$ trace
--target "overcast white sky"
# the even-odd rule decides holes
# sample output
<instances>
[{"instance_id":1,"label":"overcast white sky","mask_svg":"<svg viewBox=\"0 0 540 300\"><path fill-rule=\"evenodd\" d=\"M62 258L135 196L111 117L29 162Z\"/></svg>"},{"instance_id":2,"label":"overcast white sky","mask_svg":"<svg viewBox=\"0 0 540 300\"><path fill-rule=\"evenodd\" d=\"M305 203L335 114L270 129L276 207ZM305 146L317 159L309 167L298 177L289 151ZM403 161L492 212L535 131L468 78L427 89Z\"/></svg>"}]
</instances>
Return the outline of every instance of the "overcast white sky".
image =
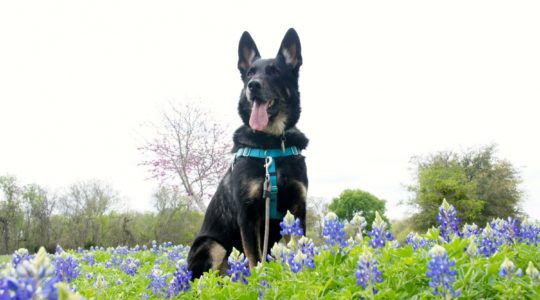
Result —
<instances>
[{"instance_id":1,"label":"overcast white sky","mask_svg":"<svg viewBox=\"0 0 540 300\"><path fill-rule=\"evenodd\" d=\"M141 135L152 134L142 129L141 124L156 120L160 111L170 101L199 100L234 129L241 123L235 111L242 82L236 68L238 39L245 29L252 34L263 56L274 56L285 31L290 27L296 28L300 36L304 60L300 82L303 110L299 127L312 140L307 152L311 196L334 197L347 188L360 188L387 200L387 214L393 218L405 217L407 209L396 204L408 197L404 185L411 182L410 157L442 150L459 150L494 143L499 145L498 156L509 160L521 169L526 197L524 207L531 216L540 220L540 144L538 140L540 87L540 5L538 1L386 1L352 2L329 1L324 5L308 1L153 1L108 1L0 1L0 174L14 174L24 183L36 182L54 190L83 179L101 179L109 182L123 194L132 209L149 209L151 194L157 183L150 180L144 167L137 165L143 159L136 148L142 144Z\"/></svg>"}]
</instances>

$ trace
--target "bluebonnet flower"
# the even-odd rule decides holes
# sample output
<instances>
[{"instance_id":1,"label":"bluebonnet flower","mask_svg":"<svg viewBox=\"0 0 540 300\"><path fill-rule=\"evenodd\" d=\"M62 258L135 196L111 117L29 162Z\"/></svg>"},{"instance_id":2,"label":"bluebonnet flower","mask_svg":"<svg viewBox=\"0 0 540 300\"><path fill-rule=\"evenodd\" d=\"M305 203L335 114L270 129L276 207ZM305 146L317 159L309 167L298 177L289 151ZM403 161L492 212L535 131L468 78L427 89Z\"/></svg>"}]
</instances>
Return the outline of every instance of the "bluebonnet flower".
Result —
<instances>
[{"instance_id":1,"label":"bluebonnet flower","mask_svg":"<svg viewBox=\"0 0 540 300\"><path fill-rule=\"evenodd\" d=\"M63 249L60 245L57 245L55 250L55 254L60 254L65 251Z\"/></svg>"},{"instance_id":2,"label":"bluebonnet flower","mask_svg":"<svg viewBox=\"0 0 540 300\"><path fill-rule=\"evenodd\" d=\"M303 262L305 256L302 252L298 251L297 252L291 251L288 259L287 262L290 268L293 273L297 273L302 270Z\"/></svg>"},{"instance_id":3,"label":"bluebonnet flower","mask_svg":"<svg viewBox=\"0 0 540 300\"><path fill-rule=\"evenodd\" d=\"M288 265L293 273L299 272L305 266L309 268L314 268L315 264L314 257L318 252L312 240L304 236L303 236L297 241L293 238L286 246L280 243L275 243L271 249L269 259Z\"/></svg>"},{"instance_id":4,"label":"bluebonnet flower","mask_svg":"<svg viewBox=\"0 0 540 300\"><path fill-rule=\"evenodd\" d=\"M391 233L387 229L387 224L382 218L378 212L376 213L375 219L372 225L372 231L368 232L368 235L371 237L370 244L373 248L384 247L387 241L391 241L394 239Z\"/></svg>"},{"instance_id":5,"label":"bluebonnet flower","mask_svg":"<svg viewBox=\"0 0 540 300\"><path fill-rule=\"evenodd\" d=\"M302 253L304 254L302 262L302 264L308 267L309 268L314 268L315 266L314 257L318 252L318 251L315 247L314 243L311 239L304 236L303 235L298 242L298 250Z\"/></svg>"},{"instance_id":6,"label":"bluebonnet flower","mask_svg":"<svg viewBox=\"0 0 540 300\"><path fill-rule=\"evenodd\" d=\"M15 269L19 263L24 260L30 260L31 257L28 250L24 248L21 248L13 253L12 258L12 264Z\"/></svg>"},{"instance_id":7,"label":"bluebonnet flower","mask_svg":"<svg viewBox=\"0 0 540 300\"><path fill-rule=\"evenodd\" d=\"M357 244L361 245L363 242L363 237L364 229L367 225L367 220L363 217L361 212L356 212L350 222L345 222L345 231L347 236L349 237L348 244L352 246Z\"/></svg>"},{"instance_id":8,"label":"bluebonnet flower","mask_svg":"<svg viewBox=\"0 0 540 300\"><path fill-rule=\"evenodd\" d=\"M176 264L178 260L182 259L184 255L183 254L185 250L183 246L179 245L174 247L167 253L167 257L171 263Z\"/></svg>"},{"instance_id":9,"label":"bluebonnet flower","mask_svg":"<svg viewBox=\"0 0 540 300\"><path fill-rule=\"evenodd\" d=\"M158 250L157 243L154 239L151 243L151 250L154 254L158 254L159 251Z\"/></svg>"},{"instance_id":10,"label":"bluebonnet flower","mask_svg":"<svg viewBox=\"0 0 540 300\"><path fill-rule=\"evenodd\" d=\"M430 279L429 285L433 290L434 295L438 294L446 298L459 295L459 292L453 290L452 284L456 279L456 271L449 269L455 265L455 261L448 258L446 251L441 245L434 245L429 252L431 259L428 263L428 271L426 274Z\"/></svg>"},{"instance_id":11,"label":"bluebonnet flower","mask_svg":"<svg viewBox=\"0 0 540 300\"><path fill-rule=\"evenodd\" d=\"M536 225L532 223L526 218L521 222L520 231L520 241L525 243L529 245L537 245L539 240L540 234L540 226Z\"/></svg>"},{"instance_id":12,"label":"bluebonnet flower","mask_svg":"<svg viewBox=\"0 0 540 300\"><path fill-rule=\"evenodd\" d=\"M515 267L514 262L510 261L506 256L505 259L501 265L500 264L499 275L501 277L505 277L510 280L514 275L521 276L522 276L522 271L523 270L519 269L515 272Z\"/></svg>"},{"instance_id":13,"label":"bluebonnet flower","mask_svg":"<svg viewBox=\"0 0 540 300\"><path fill-rule=\"evenodd\" d=\"M73 256L64 251L60 251L54 256L53 263L55 267L55 275L59 281L70 283L80 274L80 270L79 261Z\"/></svg>"},{"instance_id":14,"label":"bluebonnet flower","mask_svg":"<svg viewBox=\"0 0 540 300\"><path fill-rule=\"evenodd\" d=\"M93 266L96 262L93 253L89 252L83 256L83 261L86 261L88 265Z\"/></svg>"},{"instance_id":15,"label":"bluebonnet flower","mask_svg":"<svg viewBox=\"0 0 540 300\"><path fill-rule=\"evenodd\" d=\"M140 264L139 260L128 257L125 261L123 265L122 263L121 270L122 270L127 274L131 276L134 276L138 271L137 269Z\"/></svg>"},{"instance_id":16,"label":"bluebonnet flower","mask_svg":"<svg viewBox=\"0 0 540 300\"><path fill-rule=\"evenodd\" d=\"M454 235L459 235L459 224L460 220L457 216L457 213L454 207L447 202L444 198L442 204L439 208L437 219L439 223L441 228L440 233L441 237L446 241L450 241L451 237Z\"/></svg>"},{"instance_id":17,"label":"bluebonnet flower","mask_svg":"<svg viewBox=\"0 0 540 300\"><path fill-rule=\"evenodd\" d=\"M172 297L176 297L180 292L184 291L188 291L190 288L190 281L192 277L192 272L187 269L187 265L184 260L179 261L167 291L168 295L168 298Z\"/></svg>"},{"instance_id":18,"label":"bluebonnet flower","mask_svg":"<svg viewBox=\"0 0 540 300\"><path fill-rule=\"evenodd\" d=\"M474 236L472 236L468 238L469 242L467 247L465 250L467 254L471 257L476 257L479 253L477 243Z\"/></svg>"},{"instance_id":19,"label":"bluebonnet flower","mask_svg":"<svg viewBox=\"0 0 540 300\"><path fill-rule=\"evenodd\" d=\"M412 246L414 251L418 250L419 249L424 248L430 244L430 242L428 239L421 236L417 233L416 232L412 232L407 235L407 236L405 240L405 244L408 244Z\"/></svg>"},{"instance_id":20,"label":"bluebonnet flower","mask_svg":"<svg viewBox=\"0 0 540 300\"><path fill-rule=\"evenodd\" d=\"M472 224L466 224L464 225L462 230L463 234L463 237L467 238L477 235L479 232L479 227L474 223Z\"/></svg>"},{"instance_id":21,"label":"bluebonnet flower","mask_svg":"<svg viewBox=\"0 0 540 300\"><path fill-rule=\"evenodd\" d=\"M488 223L484 229L483 230L480 237L480 245L479 250L485 257L489 257L494 254L502 243L502 241L496 237L489 223Z\"/></svg>"},{"instance_id":22,"label":"bluebonnet flower","mask_svg":"<svg viewBox=\"0 0 540 300\"><path fill-rule=\"evenodd\" d=\"M295 220L294 215L292 215L289 210L287 213L280 224L281 230L280 232L281 236L289 235L294 236L294 235L298 236L302 236L304 235L304 231L302 227L300 225L300 221L297 217Z\"/></svg>"},{"instance_id":23,"label":"bluebonnet flower","mask_svg":"<svg viewBox=\"0 0 540 300\"><path fill-rule=\"evenodd\" d=\"M118 254L122 256L125 256L129 254L129 250L128 247L124 246L118 246L113 252L113 254Z\"/></svg>"},{"instance_id":24,"label":"bluebonnet flower","mask_svg":"<svg viewBox=\"0 0 540 300\"><path fill-rule=\"evenodd\" d=\"M492 228L494 236L497 240L499 245L501 245L506 242L507 244L511 244L517 239L519 239L520 234L519 221L516 219L508 217L507 221L499 218L495 219L490 222L490 227Z\"/></svg>"},{"instance_id":25,"label":"bluebonnet flower","mask_svg":"<svg viewBox=\"0 0 540 300\"><path fill-rule=\"evenodd\" d=\"M116 285L120 285L124 283L123 282L121 279L117 279L115 283Z\"/></svg>"},{"instance_id":26,"label":"bluebonnet flower","mask_svg":"<svg viewBox=\"0 0 540 300\"><path fill-rule=\"evenodd\" d=\"M85 279L93 279L93 273L86 273L85 277L87 278Z\"/></svg>"},{"instance_id":27,"label":"bluebonnet flower","mask_svg":"<svg viewBox=\"0 0 540 300\"><path fill-rule=\"evenodd\" d=\"M151 282L149 286L146 288L151 288L153 294L161 294L166 292L167 290L167 275L162 273L163 272L159 266L160 265L156 265L152 270L150 276Z\"/></svg>"},{"instance_id":28,"label":"bluebonnet flower","mask_svg":"<svg viewBox=\"0 0 540 300\"><path fill-rule=\"evenodd\" d=\"M535 268L534 264L530 261L529 260L528 267L526 270L526 274L529 276L532 283L539 283L540 281L540 272Z\"/></svg>"},{"instance_id":29,"label":"bluebonnet flower","mask_svg":"<svg viewBox=\"0 0 540 300\"><path fill-rule=\"evenodd\" d=\"M355 275L357 279L357 284L362 286L363 289L372 288L373 293L377 294L378 290L374 288L375 284L382 282L382 271L378 270L378 261L370 251L364 248L364 251L359 257L357 265L357 269Z\"/></svg>"},{"instance_id":30,"label":"bluebonnet flower","mask_svg":"<svg viewBox=\"0 0 540 300\"><path fill-rule=\"evenodd\" d=\"M260 289L259 287L259 292L258 299L264 299L264 293L266 289L270 288L270 286L266 280L264 279L262 279L259 283Z\"/></svg>"},{"instance_id":31,"label":"bluebonnet flower","mask_svg":"<svg viewBox=\"0 0 540 300\"><path fill-rule=\"evenodd\" d=\"M122 256L116 255L112 255L110 259L109 260L106 265L108 269L109 268L113 266L113 265L118 266L122 264L123 262L124 261Z\"/></svg>"},{"instance_id":32,"label":"bluebonnet flower","mask_svg":"<svg viewBox=\"0 0 540 300\"><path fill-rule=\"evenodd\" d=\"M338 246L343 248L348 245L344 228L344 224L340 222L336 214L330 211L325 217L324 222L324 226L322 235L325 240L327 246L331 247Z\"/></svg>"},{"instance_id":33,"label":"bluebonnet flower","mask_svg":"<svg viewBox=\"0 0 540 300\"><path fill-rule=\"evenodd\" d=\"M287 258L289 257L290 248L289 250L287 247L280 243L275 243L271 249L270 250L270 254L268 258L271 260L274 260L282 263L287 262Z\"/></svg>"},{"instance_id":34,"label":"bluebonnet flower","mask_svg":"<svg viewBox=\"0 0 540 300\"><path fill-rule=\"evenodd\" d=\"M243 252L242 254L235 248L233 248L232 252L229 257L228 260L229 269L226 271L229 276L231 276L231 280L234 282L241 280L244 284L248 283L245 277L249 277L251 274L249 267L249 259L245 258Z\"/></svg>"},{"instance_id":35,"label":"bluebonnet flower","mask_svg":"<svg viewBox=\"0 0 540 300\"><path fill-rule=\"evenodd\" d=\"M42 246L33 258L27 260L25 259L18 262L17 269L5 270L0 279L0 299L57 299L58 295L57 289L55 284L59 281L54 275L54 271L46 252Z\"/></svg>"}]
</instances>

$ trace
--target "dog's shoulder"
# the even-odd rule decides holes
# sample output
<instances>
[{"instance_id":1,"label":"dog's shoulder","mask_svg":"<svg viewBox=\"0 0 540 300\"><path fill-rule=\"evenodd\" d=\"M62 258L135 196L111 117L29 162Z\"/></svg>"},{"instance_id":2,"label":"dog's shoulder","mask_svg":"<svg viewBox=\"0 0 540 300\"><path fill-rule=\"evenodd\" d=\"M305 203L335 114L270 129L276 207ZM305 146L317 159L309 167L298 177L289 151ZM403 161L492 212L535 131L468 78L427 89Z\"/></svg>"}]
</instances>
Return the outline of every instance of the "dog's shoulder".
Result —
<instances>
[{"instance_id":1,"label":"dog's shoulder","mask_svg":"<svg viewBox=\"0 0 540 300\"><path fill-rule=\"evenodd\" d=\"M298 148L298 150L304 150L308 146L309 140L300 130L295 127L288 129L283 136L277 136L258 131L255 131L245 125L238 128L233 135L233 139L234 145L232 151L235 152L239 149L245 147L268 149L280 149L283 139L286 147L290 147L294 146Z\"/></svg>"}]
</instances>

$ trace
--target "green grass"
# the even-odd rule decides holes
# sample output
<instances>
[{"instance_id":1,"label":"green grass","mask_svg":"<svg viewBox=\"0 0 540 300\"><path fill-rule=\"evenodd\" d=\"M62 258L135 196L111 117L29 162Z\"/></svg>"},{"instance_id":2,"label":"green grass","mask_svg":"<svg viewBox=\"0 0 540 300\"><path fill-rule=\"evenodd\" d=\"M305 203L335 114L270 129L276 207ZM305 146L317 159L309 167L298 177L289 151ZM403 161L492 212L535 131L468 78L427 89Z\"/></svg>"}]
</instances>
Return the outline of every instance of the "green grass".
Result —
<instances>
[{"instance_id":1,"label":"green grass","mask_svg":"<svg viewBox=\"0 0 540 300\"><path fill-rule=\"evenodd\" d=\"M11 260L11 255L0 255L0 264L7 263L9 263Z\"/></svg>"}]
</instances>

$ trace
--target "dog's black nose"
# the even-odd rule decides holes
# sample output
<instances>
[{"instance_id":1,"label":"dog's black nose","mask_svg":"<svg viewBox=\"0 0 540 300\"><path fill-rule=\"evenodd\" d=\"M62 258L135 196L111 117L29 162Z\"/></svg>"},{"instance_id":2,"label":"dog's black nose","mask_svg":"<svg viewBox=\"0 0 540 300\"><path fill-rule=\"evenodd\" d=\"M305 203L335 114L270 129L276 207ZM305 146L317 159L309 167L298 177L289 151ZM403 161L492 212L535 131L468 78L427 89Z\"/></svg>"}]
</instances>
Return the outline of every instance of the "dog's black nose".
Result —
<instances>
[{"instance_id":1,"label":"dog's black nose","mask_svg":"<svg viewBox=\"0 0 540 300\"><path fill-rule=\"evenodd\" d=\"M248 89L251 91L255 91L260 89L261 87L261 83L259 81L255 80L251 80L248 84Z\"/></svg>"}]
</instances>

